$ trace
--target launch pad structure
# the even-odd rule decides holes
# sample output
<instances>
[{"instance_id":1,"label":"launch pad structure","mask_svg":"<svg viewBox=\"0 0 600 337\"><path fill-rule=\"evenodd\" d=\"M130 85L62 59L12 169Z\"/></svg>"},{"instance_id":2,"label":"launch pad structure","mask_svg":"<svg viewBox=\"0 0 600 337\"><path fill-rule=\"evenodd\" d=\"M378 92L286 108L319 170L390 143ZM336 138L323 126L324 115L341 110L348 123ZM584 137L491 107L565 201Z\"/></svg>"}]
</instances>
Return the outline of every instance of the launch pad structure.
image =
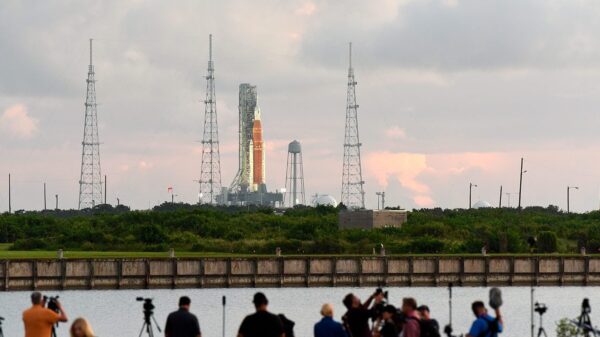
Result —
<instances>
[{"instance_id":1,"label":"launch pad structure","mask_svg":"<svg viewBox=\"0 0 600 337\"><path fill-rule=\"evenodd\" d=\"M256 86L248 83L242 83L239 87L239 147L238 170L229 188L222 188L219 200L221 204L242 205L259 205L272 206L281 205L283 201L283 194L279 192L268 192L266 185L265 151L263 139L261 110L257 104L257 93Z\"/></svg>"}]
</instances>

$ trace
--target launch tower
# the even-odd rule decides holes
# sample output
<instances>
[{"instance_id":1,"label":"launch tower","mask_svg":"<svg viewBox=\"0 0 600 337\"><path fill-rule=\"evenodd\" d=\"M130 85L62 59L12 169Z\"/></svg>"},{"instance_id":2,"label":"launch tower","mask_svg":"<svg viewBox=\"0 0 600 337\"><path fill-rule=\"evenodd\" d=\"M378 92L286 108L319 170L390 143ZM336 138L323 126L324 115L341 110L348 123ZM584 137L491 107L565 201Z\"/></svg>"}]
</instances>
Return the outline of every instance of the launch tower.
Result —
<instances>
[{"instance_id":1,"label":"launch tower","mask_svg":"<svg viewBox=\"0 0 600 337\"><path fill-rule=\"evenodd\" d=\"M230 193L245 193L250 191L253 187L254 173L253 175L254 163L254 147L253 132L255 116L255 112L257 108L257 95L256 86L246 83L239 85L239 169L230 187Z\"/></svg>"},{"instance_id":2,"label":"launch tower","mask_svg":"<svg viewBox=\"0 0 600 337\"><path fill-rule=\"evenodd\" d=\"M361 145L359 138L359 131L357 113L358 106L356 102L356 95L355 90L357 82L355 81L354 72L352 66L352 45L350 42L349 47L349 64L348 75L347 98L344 146L341 202L349 208L354 209L365 209L364 192L363 186L360 149Z\"/></svg>"},{"instance_id":3,"label":"launch tower","mask_svg":"<svg viewBox=\"0 0 600 337\"><path fill-rule=\"evenodd\" d=\"M206 204L213 204L218 203L217 196L221 191L220 155L219 150L218 130L214 74L214 64L212 58L212 33L209 37L209 51L208 72L206 77L207 83L207 87L205 103L205 112L204 131L202 143L202 159L200 181L200 202Z\"/></svg>"},{"instance_id":4,"label":"launch tower","mask_svg":"<svg viewBox=\"0 0 600 337\"><path fill-rule=\"evenodd\" d=\"M84 131L82 145L82 152L79 195L78 209L92 208L95 206L103 203L103 197L100 160L100 145L98 131L97 109L95 85L95 74L92 59L92 39L90 39L90 62L88 70L87 85L87 90L85 108Z\"/></svg>"}]
</instances>

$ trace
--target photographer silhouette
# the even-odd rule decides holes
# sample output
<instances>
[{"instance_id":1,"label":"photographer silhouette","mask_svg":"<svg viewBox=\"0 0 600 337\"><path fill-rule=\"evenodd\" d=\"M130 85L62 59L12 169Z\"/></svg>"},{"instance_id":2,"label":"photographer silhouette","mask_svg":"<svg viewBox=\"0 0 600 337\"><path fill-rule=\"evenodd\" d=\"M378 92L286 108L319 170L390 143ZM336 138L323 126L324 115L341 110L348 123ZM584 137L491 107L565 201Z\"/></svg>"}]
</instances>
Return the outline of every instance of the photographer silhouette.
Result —
<instances>
[{"instance_id":1,"label":"photographer silhouette","mask_svg":"<svg viewBox=\"0 0 600 337\"><path fill-rule=\"evenodd\" d=\"M55 325L59 322L67 322L68 319L65 311L58 299L58 297L43 297L40 292L35 292L31 294L32 307L23 312L23 319L25 330L25 337L48 336L56 336ZM48 304L48 308L44 307Z\"/></svg>"}]
</instances>

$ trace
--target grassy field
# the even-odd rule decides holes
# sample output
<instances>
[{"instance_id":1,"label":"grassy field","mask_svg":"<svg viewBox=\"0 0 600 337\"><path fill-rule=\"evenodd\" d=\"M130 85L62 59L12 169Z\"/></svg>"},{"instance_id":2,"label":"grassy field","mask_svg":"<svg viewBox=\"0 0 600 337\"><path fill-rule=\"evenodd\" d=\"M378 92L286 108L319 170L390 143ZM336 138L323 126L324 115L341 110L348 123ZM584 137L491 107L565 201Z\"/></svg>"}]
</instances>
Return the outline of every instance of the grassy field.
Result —
<instances>
[{"instance_id":1,"label":"grassy field","mask_svg":"<svg viewBox=\"0 0 600 337\"><path fill-rule=\"evenodd\" d=\"M64 251L64 258L85 258L165 258L169 257L168 252L130 252L108 251ZM5 259L52 259L57 257L57 251L52 251L35 250L29 251L15 251L9 250L10 244L0 244L0 260ZM199 252L194 252L176 251L176 256L181 258L190 257L259 257L272 256L274 255L256 254L242 254ZM481 256L481 254L393 254L392 256L418 256L422 257L433 256ZM373 255L331 254L311 254L302 256L343 256L347 257L370 256ZM536 256L578 256L578 254L533 254ZM490 254L490 256L531 256L527 254ZM287 256L299 256L297 255L284 255Z\"/></svg>"},{"instance_id":2,"label":"grassy field","mask_svg":"<svg viewBox=\"0 0 600 337\"><path fill-rule=\"evenodd\" d=\"M64 258L144 258L146 257L165 258L169 256L168 252L129 252L107 251L64 251ZM15 251L9 250L10 244L0 244L0 259L38 259L57 258L57 251L52 251L35 250L31 251ZM205 253L198 252L176 252L177 257L203 257L246 256L242 254Z\"/></svg>"}]
</instances>

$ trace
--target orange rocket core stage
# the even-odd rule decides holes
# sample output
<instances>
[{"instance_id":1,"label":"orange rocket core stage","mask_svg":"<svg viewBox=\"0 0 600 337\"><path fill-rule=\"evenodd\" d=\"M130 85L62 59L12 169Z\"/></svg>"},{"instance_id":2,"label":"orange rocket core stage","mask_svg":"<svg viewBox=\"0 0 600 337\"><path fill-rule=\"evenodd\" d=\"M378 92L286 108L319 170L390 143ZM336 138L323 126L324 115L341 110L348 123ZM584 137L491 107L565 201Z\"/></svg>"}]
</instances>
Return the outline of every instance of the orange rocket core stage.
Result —
<instances>
[{"instance_id":1,"label":"orange rocket core stage","mask_svg":"<svg viewBox=\"0 0 600 337\"><path fill-rule=\"evenodd\" d=\"M253 125L253 185L258 186L265 183L264 160L264 153L262 133L262 127L260 119L255 119Z\"/></svg>"}]
</instances>

